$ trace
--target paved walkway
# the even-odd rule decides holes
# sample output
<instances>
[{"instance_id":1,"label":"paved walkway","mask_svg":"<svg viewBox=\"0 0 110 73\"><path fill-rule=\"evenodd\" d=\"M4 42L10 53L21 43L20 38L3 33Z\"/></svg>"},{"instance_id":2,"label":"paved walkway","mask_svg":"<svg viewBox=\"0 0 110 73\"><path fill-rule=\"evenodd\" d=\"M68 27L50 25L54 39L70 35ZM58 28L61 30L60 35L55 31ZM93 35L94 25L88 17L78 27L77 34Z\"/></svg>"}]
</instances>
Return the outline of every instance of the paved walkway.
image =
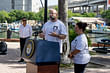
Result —
<instances>
[{"instance_id":1,"label":"paved walkway","mask_svg":"<svg viewBox=\"0 0 110 73\"><path fill-rule=\"evenodd\" d=\"M19 46L19 43L13 43L15 42L11 43L7 43L8 47L8 54L6 55L0 55L0 73L26 73L25 68L26 70L26 64L19 63L17 62L19 59L19 54L20 56L19 52L19 48L18 50Z\"/></svg>"},{"instance_id":2,"label":"paved walkway","mask_svg":"<svg viewBox=\"0 0 110 73\"><path fill-rule=\"evenodd\" d=\"M26 64L22 63L18 63L17 61L19 60L19 54L20 56L19 49L19 43L12 42L8 43L10 42L7 42L8 46L8 54L6 55L0 55L0 73L26 73ZM95 64L100 63L103 65L95 65L95 66L91 64L92 65L89 64L86 70L86 73L110 73L110 62L109 64L110 60L110 54L106 55L97 55L93 56L92 60L90 61L93 63L97 63ZM73 67L71 68L60 68L60 72L63 73L74 73ZM105 62L105 66L104 64Z\"/></svg>"}]
</instances>

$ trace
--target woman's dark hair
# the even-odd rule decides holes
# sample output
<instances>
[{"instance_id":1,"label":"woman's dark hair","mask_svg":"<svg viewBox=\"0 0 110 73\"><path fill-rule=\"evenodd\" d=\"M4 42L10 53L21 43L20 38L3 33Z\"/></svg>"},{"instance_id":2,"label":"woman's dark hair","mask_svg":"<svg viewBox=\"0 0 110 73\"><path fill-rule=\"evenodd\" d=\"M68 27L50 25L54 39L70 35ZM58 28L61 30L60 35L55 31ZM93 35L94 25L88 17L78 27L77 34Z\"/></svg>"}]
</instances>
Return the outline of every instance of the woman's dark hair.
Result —
<instances>
[{"instance_id":1,"label":"woman's dark hair","mask_svg":"<svg viewBox=\"0 0 110 73\"><path fill-rule=\"evenodd\" d=\"M25 17L23 17L22 20L27 20L27 18Z\"/></svg>"},{"instance_id":2,"label":"woman's dark hair","mask_svg":"<svg viewBox=\"0 0 110 73\"><path fill-rule=\"evenodd\" d=\"M87 23L79 22L75 24L80 28L78 29L82 29L83 31L84 32L87 26Z\"/></svg>"}]
</instances>

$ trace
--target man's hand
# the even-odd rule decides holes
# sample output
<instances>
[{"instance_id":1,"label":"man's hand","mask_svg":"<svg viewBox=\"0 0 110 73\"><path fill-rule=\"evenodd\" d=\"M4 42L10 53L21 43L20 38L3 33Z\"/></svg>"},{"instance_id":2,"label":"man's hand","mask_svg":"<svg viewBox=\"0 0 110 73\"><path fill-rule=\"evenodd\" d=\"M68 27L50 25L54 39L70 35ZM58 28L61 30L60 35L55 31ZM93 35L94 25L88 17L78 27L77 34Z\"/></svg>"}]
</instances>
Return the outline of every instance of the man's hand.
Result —
<instances>
[{"instance_id":1,"label":"man's hand","mask_svg":"<svg viewBox=\"0 0 110 73\"><path fill-rule=\"evenodd\" d=\"M59 37L58 33L57 35L56 32L52 32L48 35L55 37Z\"/></svg>"},{"instance_id":2,"label":"man's hand","mask_svg":"<svg viewBox=\"0 0 110 73\"><path fill-rule=\"evenodd\" d=\"M41 37L39 38L45 38L45 37L44 33L41 33L37 35Z\"/></svg>"},{"instance_id":3,"label":"man's hand","mask_svg":"<svg viewBox=\"0 0 110 73\"><path fill-rule=\"evenodd\" d=\"M66 35L60 34L55 33L57 32L52 32L48 35L59 38L60 39L65 39L66 37Z\"/></svg>"}]
</instances>

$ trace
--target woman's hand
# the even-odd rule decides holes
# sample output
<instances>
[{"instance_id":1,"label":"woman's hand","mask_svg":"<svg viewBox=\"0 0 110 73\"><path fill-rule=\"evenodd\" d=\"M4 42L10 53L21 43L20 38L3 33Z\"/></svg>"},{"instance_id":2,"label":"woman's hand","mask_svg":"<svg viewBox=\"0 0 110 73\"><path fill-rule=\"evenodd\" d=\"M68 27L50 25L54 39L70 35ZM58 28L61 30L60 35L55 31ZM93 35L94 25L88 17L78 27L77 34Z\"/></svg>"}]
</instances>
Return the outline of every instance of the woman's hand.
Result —
<instances>
[{"instance_id":1,"label":"woman's hand","mask_svg":"<svg viewBox=\"0 0 110 73\"><path fill-rule=\"evenodd\" d=\"M67 56L71 59L75 57L71 54L70 54Z\"/></svg>"},{"instance_id":2,"label":"woman's hand","mask_svg":"<svg viewBox=\"0 0 110 73\"><path fill-rule=\"evenodd\" d=\"M73 56L77 54L81 51L76 49L75 50L71 52L68 56L68 57L72 59L73 58L75 57Z\"/></svg>"}]
</instances>

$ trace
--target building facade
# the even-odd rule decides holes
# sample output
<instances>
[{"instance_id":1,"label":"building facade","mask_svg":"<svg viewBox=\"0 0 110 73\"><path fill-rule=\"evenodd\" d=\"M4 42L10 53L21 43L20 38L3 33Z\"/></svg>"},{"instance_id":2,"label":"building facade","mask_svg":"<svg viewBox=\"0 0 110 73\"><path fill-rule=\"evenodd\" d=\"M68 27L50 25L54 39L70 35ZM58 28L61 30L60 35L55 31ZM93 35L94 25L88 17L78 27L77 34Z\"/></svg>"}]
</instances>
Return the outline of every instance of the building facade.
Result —
<instances>
[{"instance_id":1,"label":"building facade","mask_svg":"<svg viewBox=\"0 0 110 73\"><path fill-rule=\"evenodd\" d=\"M39 0L0 0L0 10L10 11L14 9L15 10L21 10L25 11L38 12L39 10L40 4L39 6L40 2Z\"/></svg>"}]
</instances>

